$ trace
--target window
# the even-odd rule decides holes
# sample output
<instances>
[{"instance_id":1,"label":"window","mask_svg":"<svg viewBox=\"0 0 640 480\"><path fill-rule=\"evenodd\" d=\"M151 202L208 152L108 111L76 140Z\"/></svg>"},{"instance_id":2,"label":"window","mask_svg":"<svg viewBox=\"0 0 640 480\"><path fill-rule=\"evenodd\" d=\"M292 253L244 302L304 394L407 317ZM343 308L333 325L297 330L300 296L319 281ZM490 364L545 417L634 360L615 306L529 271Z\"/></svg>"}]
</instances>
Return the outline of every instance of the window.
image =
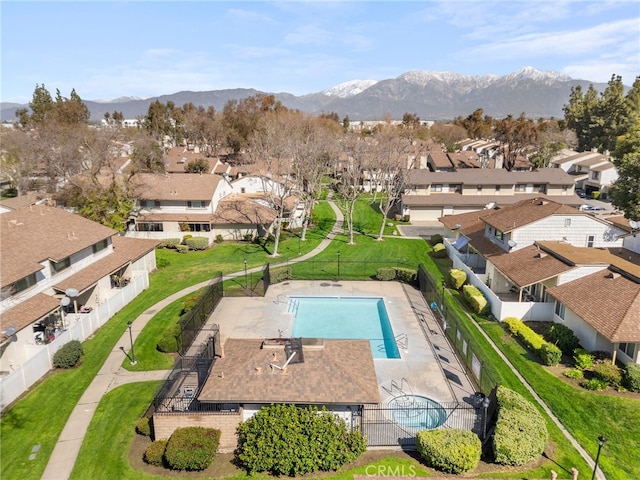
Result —
<instances>
[{"instance_id":1,"label":"window","mask_svg":"<svg viewBox=\"0 0 640 480\"><path fill-rule=\"evenodd\" d=\"M161 223L137 223L136 226L136 231L151 232L162 232L163 230L163 224Z\"/></svg>"},{"instance_id":2,"label":"window","mask_svg":"<svg viewBox=\"0 0 640 480\"><path fill-rule=\"evenodd\" d=\"M14 283L12 290L12 296L36 284L37 282L35 273L21 279Z\"/></svg>"},{"instance_id":3,"label":"window","mask_svg":"<svg viewBox=\"0 0 640 480\"><path fill-rule=\"evenodd\" d=\"M546 185L544 184L534 184L533 188L534 192L541 193L546 193Z\"/></svg>"},{"instance_id":4,"label":"window","mask_svg":"<svg viewBox=\"0 0 640 480\"><path fill-rule=\"evenodd\" d=\"M565 318L565 306L561 303L556 300L555 305L555 314L559 317L564 320Z\"/></svg>"},{"instance_id":5,"label":"window","mask_svg":"<svg viewBox=\"0 0 640 480\"><path fill-rule=\"evenodd\" d=\"M477 187L477 194L482 194L482 187L483 186L479 185Z\"/></svg>"},{"instance_id":6,"label":"window","mask_svg":"<svg viewBox=\"0 0 640 480\"><path fill-rule=\"evenodd\" d=\"M596 171L591 172L592 175L592 179L597 181L598 180L600 179L600 172Z\"/></svg>"},{"instance_id":7,"label":"window","mask_svg":"<svg viewBox=\"0 0 640 480\"><path fill-rule=\"evenodd\" d=\"M500 193L501 186L500 185L496 185L495 188L495 193L498 194Z\"/></svg>"},{"instance_id":8,"label":"window","mask_svg":"<svg viewBox=\"0 0 640 480\"><path fill-rule=\"evenodd\" d=\"M204 202L202 201L188 201L187 204L187 208L195 209L199 209L204 208Z\"/></svg>"},{"instance_id":9,"label":"window","mask_svg":"<svg viewBox=\"0 0 640 480\"><path fill-rule=\"evenodd\" d=\"M562 193L566 195L568 192L568 185L562 185Z\"/></svg>"},{"instance_id":10,"label":"window","mask_svg":"<svg viewBox=\"0 0 640 480\"><path fill-rule=\"evenodd\" d=\"M435 184L431 186L432 190L432 191L437 192L442 192L442 184Z\"/></svg>"},{"instance_id":11,"label":"window","mask_svg":"<svg viewBox=\"0 0 640 480\"><path fill-rule=\"evenodd\" d=\"M246 193L246 189L245 187L241 187L241 192L242 194Z\"/></svg>"},{"instance_id":12,"label":"window","mask_svg":"<svg viewBox=\"0 0 640 480\"><path fill-rule=\"evenodd\" d=\"M189 223L188 226L188 230L184 230L186 231L197 232L209 232L211 228L210 224L206 223L200 224Z\"/></svg>"},{"instance_id":13,"label":"window","mask_svg":"<svg viewBox=\"0 0 640 480\"><path fill-rule=\"evenodd\" d=\"M101 240L103 241L98 242L92 246L94 254L106 248L108 244L107 239Z\"/></svg>"},{"instance_id":14,"label":"window","mask_svg":"<svg viewBox=\"0 0 640 480\"><path fill-rule=\"evenodd\" d=\"M51 261L51 268L54 274L56 274L64 270L70 266L70 257L66 257L66 258L58 262Z\"/></svg>"},{"instance_id":15,"label":"window","mask_svg":"<svg viewBox=\"0 0 640 480\"><path fill-rule=\"evenodd\" d=\"M495 233L495 237L502 241L503 239L504 233L499 230L496 229Z\"/></svg>"},{"instance_id":16,"label":"window","mask_svg":"<svg viewBox=\"0 0 640 480\"><path fill-rule=\"evenodd\" d=\"M631 358L634 359L635 354L636 350L636 343L620 343L618 348L621 351Z\"/></svg>"},{"instance_id":17,"label":"window","mask_svg":"<svg viewBox=\"0 0 640 480\"><path fill-rule=\"evenodd\" d=\"M587 242L586 246L589 248L595 247L594 246L595 240L595 236L593 235L588 235L587 238Z\"/></svg>"},{"instance_id":18,"label":"window","mask_svg":"<svg viewBox=\"0 0 640 480\"><path fill-rule=\"evenodd\" d=\"M456 193L461 193L462 191L462 185L460 184L453 184L449 186L449 191L452 191Z\"/></svg>"},{"instance_id":19,"label":"window","mask_svg":"<svg viewBox=\"0 0 640 480\"><path fill-rule=\"evenodd\" d=\"M565 218L564 222L564 226L566 227L570 227L571 225L571 218Z\"/></svg>"},{"instance_id":20,"label":"window","mask_svg":"<svg viewBox=\"0 0 640 480\"><path fill-rule=\"evenodd\" d=\"M515 192L525 192L526 190L526 184L516 184L515 187Z\"/></svg>"}]
</instances>

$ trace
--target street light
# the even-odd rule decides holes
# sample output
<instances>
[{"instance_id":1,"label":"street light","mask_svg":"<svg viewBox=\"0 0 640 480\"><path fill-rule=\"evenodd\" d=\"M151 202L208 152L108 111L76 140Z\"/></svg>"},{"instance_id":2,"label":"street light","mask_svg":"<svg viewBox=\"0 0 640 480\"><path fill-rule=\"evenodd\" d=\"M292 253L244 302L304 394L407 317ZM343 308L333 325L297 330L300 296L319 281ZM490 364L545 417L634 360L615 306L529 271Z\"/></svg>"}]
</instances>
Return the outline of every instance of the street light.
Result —
<instances>
[{"instance_id":1,"label":"street light","mask_svg":"<svg viewBox=\"0 0 640 480\"><path fill-rule=\"evenodd\" d=\"M598 449L595 461L595 463L591 480L595 480L596 473L598 466L599 458L601 451L601 450L604 445L607 439L603 436L599 436L598 439Z\"/></svg>"},{"instance_id":2,"label":"street light","mask_svg":"<svg viewBox=\"0 0 640 480\"><path fill-rule=\"evenodd\" d=\"M128 321L127 325L128 325L130 339L131 349L131 353L130 364L132 365L136 365L135 355L134 350L134 346L132 336L132 322Z\"/></svg>"},{"instance_id":3,"label":"street light","mask_svg":"<svg viewBox=\"0 0 640 480\"><path fill-rule=\"evenodd\" d=\"M487 397L485 397L482 402L482 405L484 409L483 433L483 440L486 439L486 434L487 418L488 408L490 404L490 399Z\"/></svg>"},{"instance_id":4,"label":"street light","mask_svg":"<svg viewBox=\"0 0 640 480\"><path fill-rule=\"evenodd\" d=\"M248 285L247 278L247 260L245 257L244 262L244 267L245 281L244 288L246 289Z\"/></svg>"},{"instance_id":5,"label":"street light","mask_svg":"<svg viewBox=\"0 0 640 480\"><path fill-rule=\"evenodd\" d=\"M339 281L340 275L340 256L341 252L339 250L337 253L337 277Z\"/></svg>"}]
</instances>

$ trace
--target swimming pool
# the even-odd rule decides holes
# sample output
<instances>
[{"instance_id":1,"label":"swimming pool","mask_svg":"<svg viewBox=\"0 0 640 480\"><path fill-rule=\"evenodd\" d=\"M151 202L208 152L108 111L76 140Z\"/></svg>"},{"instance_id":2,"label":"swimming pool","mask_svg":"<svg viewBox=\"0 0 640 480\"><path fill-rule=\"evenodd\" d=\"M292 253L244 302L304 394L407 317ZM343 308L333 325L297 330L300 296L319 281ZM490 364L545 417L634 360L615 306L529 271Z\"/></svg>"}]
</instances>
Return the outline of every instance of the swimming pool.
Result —
<instances>
[{"instance_id":1,"label":"swimming pool","mask_svg":"<svg viewBox=\"0 0 640 480\"><path fill-rule=\"evenodd\" d=\"M382 358L399 359L400 355L389 318L382 298L340 297L289 297L288 311L295 314L291 337L339 339L366 339L370 341L373 358Z\"/></svg>"}]
</instances>

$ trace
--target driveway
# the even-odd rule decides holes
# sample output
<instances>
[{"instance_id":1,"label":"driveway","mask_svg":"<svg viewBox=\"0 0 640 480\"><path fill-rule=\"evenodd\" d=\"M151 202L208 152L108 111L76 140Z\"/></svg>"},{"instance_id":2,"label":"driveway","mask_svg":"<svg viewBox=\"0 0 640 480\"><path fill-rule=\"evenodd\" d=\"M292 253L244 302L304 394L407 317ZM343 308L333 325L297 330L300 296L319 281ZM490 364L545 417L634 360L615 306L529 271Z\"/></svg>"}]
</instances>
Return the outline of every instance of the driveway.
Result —
<instances>
[{"instance_id":1,"label":"driveway","mask_svg":"<svg viewBox=\"0 0 640 480\"><path fill-rule=\"evenodd\" d=\"M439 223L436 225L398 225L397 227L400 232L403 235L401 236L422 238L426 239L429 238L433 235L439 234L442 235L444 234L444 227Z\"/></svg>"}]
</instances>

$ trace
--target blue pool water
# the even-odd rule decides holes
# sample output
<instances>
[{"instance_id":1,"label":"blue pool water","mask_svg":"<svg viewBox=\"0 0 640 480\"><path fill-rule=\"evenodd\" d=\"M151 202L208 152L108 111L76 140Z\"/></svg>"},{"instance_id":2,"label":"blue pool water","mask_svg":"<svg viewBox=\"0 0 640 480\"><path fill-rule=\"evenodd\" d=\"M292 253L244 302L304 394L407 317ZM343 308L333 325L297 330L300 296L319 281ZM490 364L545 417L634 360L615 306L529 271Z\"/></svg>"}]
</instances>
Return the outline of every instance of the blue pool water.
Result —
<instances>
[{"instance_id":1,"label":"blue pool water","mask_svg":"<svg viewBox=\"0 0 640 480\"><path fill-rule=\"evenodd\" d=\"M384 358L399 359L400 355L386 309L382 298L336 297L289 297L288 311L295 314L291 337L339 339L366 339L370 341L373 358Z\"/></svg>"}]
</instances>

